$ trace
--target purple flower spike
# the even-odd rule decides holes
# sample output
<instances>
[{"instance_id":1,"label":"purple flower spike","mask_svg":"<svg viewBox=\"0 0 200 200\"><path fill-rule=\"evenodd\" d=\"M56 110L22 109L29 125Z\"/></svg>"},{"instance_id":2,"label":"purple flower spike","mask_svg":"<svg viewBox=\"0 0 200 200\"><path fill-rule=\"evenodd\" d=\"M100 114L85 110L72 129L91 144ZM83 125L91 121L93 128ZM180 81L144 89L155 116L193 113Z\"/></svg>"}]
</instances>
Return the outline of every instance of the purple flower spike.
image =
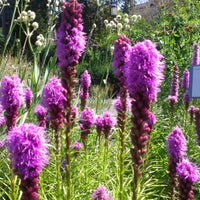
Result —
<instances>
[{"instance_id":1,"label":"purple flower spike","mask_svg":"<svg viewBox=\"0 0 200 200\"><path fill-rule=\"evenodd\" d=\"M125 64L128 60L129 56L129 52L131 48L131 42L129 38L128 38L124 35L120 35L118 39L115 41L114 48L114 54L113 61L112 65L114 70L114 73L119 80L121 86L124 86L125 79L124 75L125 71Z\"/></svg>"},{"instance_id":2,"label":"purple flower spike","mask_svg":"<svg viewBox=\"0 0 200 200\"><path fill-rule=\"evenodd\" d=\"M121 97L119 96L113 101L113 105L117 112L119 113L123 112L122 104ZM125 103L126 103L126 107L125 111L129 108L131 108L131 101L129 97L127 97Z\"/></svg>"},{"instance_id":3,"label":"purple flower spike","mask_svg":"<svg viewBox=\"0 0 200 200\"><path fill-rule=\"evenodd\" d=\"M194 199L194 191L193 184L199 182L200 178L200 173L198 168L192 163L187 159L184 160L178 164L176 168L179 179L179 193L180 199L190 200Z\"/></svg>"},{"instance_id":4,"label":"purple flower spike","mask_svg":"<svg viewBox=\"0 0 200 200\"><path fill-rule=\"evenodd\" d=\"M20 189L23 191L21 199L28 200L32 199L37 200L39 197L38 191L39 187L38 182L39 175L44 166L49 163L49 156L47 140L45 136L46 135L44 129L31 123L26 123L16 127L15 127L10 131L8 132L7 137L7 141L6 145L8 150L12 168L14 168L14 171L21 179Z\"/></svg>"},{"instance_id":5,"label":"purple flower spike","mask_svg":"<svg viewBox=\"0 0 200 200\"><path fill-rule=\"evenodd\" d=\"M33 98L33 94L31 88L27 88L25 91L25 95L26 105L28 109L30 108L32 99Z\"/></svg>"},{"instance_id":6,"label":"purple flower spike","mask_svg":"<svg viewBox=\"0 0 200 200\"><path fill-rule=\"evenodd\" d=\"M174 105L178 100L178 96L179 84L179 69L177 65L175 65L173 69L172 79L171 80L170 95L169 94L168 99L170 103L172 110Z\"/></svg>"},{"instance_id":7,"label":"purple flower spike","mask_svg":"<svg viewBox=\"0 0 200 200\"><path fill-rule=\"evenodd\" d=\"M112 200L112 198L108 193L105 187L101 186L99 187L94 191L92 195L92 199L97 200Z\"/></svg>"},{"instance_id":8,"label":"purple flower spike","mask_svg":"<svg viewBox=\"0 0 200 200\"><path fill-rule=\"evenodd\" d=\"M163 72L164 68L163 57L160 53L156 48L156 45L149 40L145 40L145 41L137 43L137 44L133 46L130 52L130 58L128 62L126 64L126 85L129 92L131 98L137 98L138 92L143 93L143 97L149 101L150 104L153 101L157 99L157 94L160 90L160 86L162 82L164 79Z\"/></svg>"},{"instance_id":9,"label":"purple flower spike","mask_svg":"<svg viewBox=\"0 0 200 200\"><path fill-rule=\"evenodd\" d=\"M87 107L81 112L80 121L80 123L79 123L81 131L81 137L83 141L84 142L87 138L88 134L90 133L90 129L91 129L95 121L95 114L93 110L91 108Z\"/></svg>"},{"instance_id":10,"label":"purple flower spike","mask_svg":"<svg viewBox=\"0 0 200 200\"><path fill-rule=\"evenodd\" d=\"M91 83L91 77L87 70L86 69L82 75L81 74L80 83L82 88L87 88L88 89L90 87Z\"/></svg>"},{"instance_id":11,"label":"purple flower spike","mask_svg":"<svg viewBox=\"0 0 200 200\"><path fill-rule=\"evenodd\" d=\"M186 154L187 148L187 142L184 135L183 134L180 128L177 125L168 136L167 139L167 146L168 152L170 159L171 160L176 163L180 161Z\"/></svg>"},{"instance_id":12,"label":"purple flower spike","mask_svg":"<svg viewBox=\"0 0 200 200\"><path fill-rule=\"evenodd\" d=\"M81 103L81 107L82 111L86 106L87 102L87 100L89 97L89 88L91 84L91 79L90 75L87 70L81 75L80 83L81 87L80 94Z\"/></svg>"},{"instance_id":13,"label":"purple flower spike","mask_svg":"<svg viewBox=\"0 0 200 200\"><path fill-rule=\"evenodd\" d=\"M95 122L97 132L99 136L100 137L103 130L103 125L104 127L103 121L103 117L104 116L100 115L96 117Z\"/></svg>"},{"instance_id":14,"label":"purple flower spike","mask_svg":"<svg viewBox=\"0 0 200 200\"><path fill-rule=\"evenodd\" d=\"M180 128L177 125L168 136L167 139L167 148L169 156L169 172L171 191L172 200L175 194L175 188L177 184L177 179L176 170L177 164L181 161L182 161L186 154L187 148L187 142Z\"/></svg>"},{"instance_id":15,"label":"purple flower spike","mask_svg":"<svg viewBox=\"0 0 200 200\"><path fill-rule=\"evenodd\" d=\"M25 100L25 96L21 81L16 75L11 75L13 76L5 76L2 81L1 86L1 102L4 110L6 110L5 116L6 118L7 129L10 130L15 126L17 118L19 108L24 104Z\"/></svg>"},{"instance_id":16,"label":"purple flower spike","mask_svg":"<svg viewBox=\"0 0 200 200\"><path fill-rule=\"evenodd\" d=\"M192 65L199 65L200 63L200 57L199 44L198 43L194 43L193 46L193 52Z\"/></svg>"},{"instance_id":17,"label":"purple flower spike","mask_svg":"<svg viewBox=\"0 0 200 200\"><path fill-rule=\"evenodd\" d=\"M111 133L113 127L116 123L115 117L109 112L107 111L108 112L104 112L102 116L103 130L106 140Z\"/></svg>"},{"instance_id":18,"label":"purple flower spike","mask_svg":"<svg viewBox=\"0 0 200 200\"><path fill-rule=\"evenodd\" d=\"M68 2L64 2L62 5L62 9L61 22L57 32L57 38L58 36L57 45L57 50L56 52L58 60L58 64L61 70L66 72L70 70L71 67L73 67L78 64L78 60L82 54L84 50L86 45L86 41L85 34L83 31L82 9L81 4L77 2L79 1L74 0L72 0Z\"/></svg>"},{"instance_id":19,"label":"purple flower spike","mask_svg":"<svg viewBox=\"0 0 200 200\"><path fill-rule=\"evenodd\" d=\"M7 144L8 151L10 155L11 163L12 167L14 168L16 173L24 179L26 179L32 177L38 176L43 167L48 163L49 156L48 151L47 141L45 136L45 132L43 128L30 123L26 123L24 124L14 128L10 131L8 132L7 139Z\"/></svg>"},{"instance_id":20,"label":"purple flower spike","mask_svg":"<svg viewBox=\"0 0 200 200\"><path fill-rule=\"evenodd\" d=\"M34 112L36 114L38 121L38 125L44 127L46 126L46 118L47 110L41 105L39 104L35 107Z\"/></svg>"},{"instance_id":21,"label":"purple flower spike","mask_svg":"<svg viewBox=\"0 0 200 200\"><path fill-rule=\"evenodd\" d=\"M183 74L182 83L182 87L184 90L184 92L188 90L189 86L189 82L190 74L188 69L184 70Z\"/></svg>"},{"instance_id":22,"label":"purple flower spike","mask_svg":"<svg viewBox=\"0 0 200 200\"><path fill-rule=\"evenodd\" d=\"M63 112L66 102L66 90L63 88L60 80L54 76L51 79L45 86L43 90L42 97L42 101L47 110L50 114L50 118L51 124L53 129L57 130L57 129L61 128L62 123L63 119Z\"/></svg>"}]
</instances>

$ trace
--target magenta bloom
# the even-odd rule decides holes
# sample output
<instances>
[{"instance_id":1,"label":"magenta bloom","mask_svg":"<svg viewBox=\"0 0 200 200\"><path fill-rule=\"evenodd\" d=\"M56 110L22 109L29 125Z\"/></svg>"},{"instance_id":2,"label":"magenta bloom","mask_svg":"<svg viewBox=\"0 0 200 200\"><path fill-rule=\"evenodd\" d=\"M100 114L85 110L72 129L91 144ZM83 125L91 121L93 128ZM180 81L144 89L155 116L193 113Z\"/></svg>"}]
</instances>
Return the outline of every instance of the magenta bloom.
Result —
<instances>
[{"instance_id":1,"label":"magenta bloom","mask_svg":"<svg viewBox=\"0 0 200 200\"><path fill-rule=\"evenodd\" d=\"M66 90L63 88L60 80L54 76L51 79L45 86L43 90L42 97L42 101L47 110L50 114L50 120L52 123L52 128L56 130L61 127L63 119L63 111L66 103L66 99L65 94L66 96Z\"/></svg>"},{"instance_id":2,"label":"magenta bloom","mask_svg":"<svg viewBox=\"0 0 200 200\"><path fill-rule=\"evenodd\" d=\"M113 105L117 112L120 113L123 111L121 97L119 96L113 101ZM127 97L125 102L126 104L126 109L124 110L126 110L131 107L131 99L128 97Z\"/></svg>"},{"instance_id":3,"label":"magenta bloom","mask_svg":"<svg viewBox=\"0 0 200 200\"><path fill-rule=\"evenodd\" d=\"M200 63L200 57L199 44L198 43L194 43L193 46L193 52L192 65L199 65Z\"/></svg>"},{"instance_id":4,"label":"magenta bloom","mask_svg":"<svg viewBox=\"0 0 200 200\"><path fill-rule=\"evenodd\" d=\"M105 138L109 138L107 137L109 136L111 132L113 127L116 123L115 117L109 112L107 111L108 112L104 112L102 116L103 130L103 132L105 136Z\"/></svg>"},{"instance_id":5,"label":"magenta bloom","mask_svg":"<svg viewBox=\"0 0 200 200\"><path fill-rule=\"evenodd\" d=\"M80 126L81 130L84 130L91 129L91 128L93 125L95 120L95 116L94 112L91 108L87 107L81 112L80 122Z\"/></svg>"},{"instance_id":6,"label":"magenta bloom","mask_svg":"<svg viewBox=\"0 0 200 200\"><path fill-rule=\"evenodd\" d=\"M184 92L188 90L189 86L189 82L190 74L188 69L184 70L183 74L182 83L182 87L184 90Z\"/></svg>"},{"instance_id":7,"label":"magenta bloom","mask_svg":"<svg viewBox=\"0 0 200 200\"><path fill-rule=\"evenodd\" d=\"M57 49L56 53L58 60L58 64L62 72L67 72L69 71L71 67L73 67L78 64L78 61L83 52L85 48L86 42L85 34L83 31L82 9L80 2L79 4L76 0L72 0L68 2L64 2L62 5L62 9L61 22L57 32L57 38L58 36L57 45Z\"/></svg>"},{"instance_id":8,"label":"magenta bloom","mask_svg":"<svg viewBox=\"0 0 200 200\"><path fill-rule=\"evenodd\" d=\"M27 88L25 91L25 96L26 104L27 108L30 108L33 96L33 94L31 88Z\"/></svg>"},{"instance_id":9,"label":"magenta bloom","mask_svg":"<svg viewBox=\"0 0 200 200\"><path fill-rule=\"evenodd\" d=\"M100 136L103 130L104 125L103 122L103 117L104 116L100 115L96 117L94 125L95 124L96 125L96 129L99 136Z\"/></svg>"},{"instance_id":10,"label":"magenta bloom","mask_svg":"<svg viewBox=\"0 0 200 200\"><path fill-rule=\"evenodd\" d=\"M38 191L39 187L38 182L38 178L41 171L46 164L48 164L49 160L48 146L45 132L43 128L35 125L31 123L26 123L14 128L8 132L7 139L7 143L6 143L9 154L11 161L11 165L14 169L15 173L21 178L20 188L23 192L21 199L27 200L32 199L36 200L39 198Z\"/></svg>"},{"instance_id":11,"label":"magenta bloom","mask_svg":"<svg viewBox=\"0 0 200 200\"><path fill-rule=\"evenodd\" d=\"M35 107L34 112L36 114L38 121L38 125L44 127L46 126L46 118L47 110L41 105L39 104Z\"/></svg>"},{"instance_id":12,"label":"magenta bloom","mask_svg":"<svg viewBox=\"0 0 200 200\"><path fill-rule=\"evenodd\" d=\"M82 144L77 141L76 141L72 144L72 148L76 150L81 150L79 149L83 148Z\"/></svg>"},{"instance_id":13,"label":"magenta bloom","mask_svg":"<svg viewBox=\"0 0 200 200\"><path fill-rule=\"evenodd\" d=\"M99 187L94 191L92 195L92 199L97 200L112 200L112 198L108 193L108 192L105 187L101 186Z\"/></svg>"},{"instance_id":14,"label":"magenta bloom","mask_svg":"<svg viewBox=\"0 0 200 200\"><path fill-rule=\"evenodd\" d=\"M182 160L182 158L186 155L187 147L187 143L186 139L181 130L177 125L168 136L167 139L167 146L168 152L170 159L171 160L176 163Z\"/></svg>"},{"instance_id":15,"label":"magenta bloom","mask_svg":"<svg viewBox=\"0 0 200 200\"><path fill-rule=\"evenodd\" d=\"M81 133L81 137L84 143L85 146L85 143L89 133L90 133L90 129L91 129L95 121L95 114L93 110L91 108L87 107L81 112L81 113L79 125L80 125Z\"/></svg>"},{"instance_id":16,"label":"magenta bloom","mask_svg":"<svg viewBox=\"0 0 200 200\"><path fill-rule=\"evenodd\" d=\"M7 110L12 111L18 110L24 103L25 101L25 97L21 81L16 75L11 75L13 76L5 76L2 81L1 86L2 84L1 91L1 101L3 108L3 109Z\"/></svg>"},{"instance_id":17,"label":"magenta bloom","mask_svg":"<svg viewBox=\"0 0 200 200\"><path fill-rule=\"evenodd\" d=\"M191 105L188 109L188 111L190 115L191 122L193 122L193 120L195 117L195 113L196 107L193 105Z\"/></svg>"},{"instance_id":18,"label":"magenta bloom","mask_svg":"<svg viewBox=\"0 0 200 200\"><path fill-rule=\"evenodd\" d=\"M10 131L8 132L7 139L7 146L9 154L10 154L11 164L17 174L24 179L37 176L39 175L42 169L48 162L49 156L48 151L47 140L45 134L45 132L43 128L30 123L26 123L24 124L14 128Z\"/></svg>"},{"instance_id":19,"label":"magenta bloom","mask_svg":"<svg viewBox=\"0 0 200 200\"><path fill-rule=\"evenodd\" d=\"M200 173L198 168L192 163L187 159L184 160L178 164L176 168L179 179L179 193L180 199L189 200L195 199L194 198L194 191L193 184L198 182L200 179Z\"/></svg>"},{"instance_id":20,"label":"magenta bloom","mask_svg":"<svg viewBox=\"0 0 200 200\"><path fill-rule=\"evenodd\" d=\"M9 130L13 127L15 126L18 114L18 111L20 107L24 104L25 100L25 96L21 81L16 75L11 75L13 76L5 76L2 81L1 86L1 102L4 110L6 110L5 116L6 120L7 128Z\"/></svg>"},{"instance_id":21,"label":"magenta bloom","mask_svg":"<svg viewBox=\"0 0 200 200\"><path fill-rule=\"evenodd\" d=\"M82 111L86 106L87 102L87 100L89 97L89 88L91 84L91 79L90 75L86 69L83 74L82 74L80 79L80 83L81 89L80 87L80 92L79 96L80 95L81 103L81 107Z\"/></svg>"},{"instance_id":22,"label":"magenta bloom","mask_svg":"<svg viewBox=\"0 0 200 200\"><path fill-rule=\"evenodd\" d=\"M61 82L56 76L52 77L50 81L46 84L43 90L42 97L42 101L45 106L50 113L52 112L56 112L64 109L65 103L66 103L66 99L65 94L66 96L66 91L62 86Z\"/></svg>"},{"instance_id":23,"label":"magenta bloom","mask_svg":"<svg viewBox=\"0 0 200 200\"><path fill-rule=\"evenodd\" d=\"M90 87L91 83L91 77L87 70L86 69L82 75L81 74L80 83L82 88L87 88L88 89Z\"/></svg>"},{"instance_id":24,"label":"magenta bloom","mask_svg":"<svg viewBox=\"0 0 200 200\"><path fill-rule=\"evenodd\" d=\"M175 102L176 103L178 101L178 97L179 83L179 69L177 65L175 65L173 69L172 79L171 80L170 95L169 94L168 99L170 101L172 108Z\"/></svg>"},{"instance_id":25,"label":"magenta bloom","mask_svg":"<svg viewBox=\"0 0 200 200\"><path fill-rule=\"evenodd\" d=\"M124 85L125 77L124 79L125 67L125 63L128 61L129 55L128 51L129 52L131 48L131 42L129 38L128 38L124 35L120 35L118 39L115 41L114 46L114 54L113 61L112 65L114 70L114 73L119 80L122 85Z\"/></svg>"},{"instance_id":26,"label":"magenta bloom","mask_svg":"<svg viewBox=\"0 0 200 200\"><path fill-rule=\"evenodd\" d=\"M160 86L162 82L164 79L163 72L164 68L163 57L160 53L156 48L156 45L149 40L145 40L145 41L137 43L137 44L133 46L130 52L130 57L129 61L125 64L126 70L126 85L129 92L131 98L136 98L137 95L142 93L144 98L147 100L151 103L152 101L156 100L157 94L160 90Z\"/></svg>"}]
</instances>

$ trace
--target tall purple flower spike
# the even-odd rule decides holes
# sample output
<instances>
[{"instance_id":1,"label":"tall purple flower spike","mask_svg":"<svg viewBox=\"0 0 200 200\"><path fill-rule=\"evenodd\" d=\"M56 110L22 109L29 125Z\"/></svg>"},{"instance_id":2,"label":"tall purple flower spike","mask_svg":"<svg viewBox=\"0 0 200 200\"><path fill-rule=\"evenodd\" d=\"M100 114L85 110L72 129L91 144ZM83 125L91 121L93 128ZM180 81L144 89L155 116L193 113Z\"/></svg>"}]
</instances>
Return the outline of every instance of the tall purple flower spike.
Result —
<instances>
[{"instance_id":1,"label":"tall purple flower spike","mask_svg":"<svg viewBox=\"0 0 200 200\"><path fill-rule=\"evenodd\" d=\"M42 95L42 102L47 109L47 110L50 114L50 119L52 128L55 130L61 128L63 120L63 113L66 102L66 97L65 97L67 92L66 91L62 86L61 82L58 78L54 76L50 80L44 87Z\"/></svg>"},{"instance_id":2,"label":"tall purple flower spike","mask_svg":"<svg viewBox=\"0 0 200 200\"><path fill-rule=\"evenodd\" d=\"M186 110L188 110L189 106L189 104L191 100L188 93L189 85L190 73L188 69L185 69L183 73L182 84L183 92L184 90L183 100L185 107Z\"/></svg>"},{"instance_id":3,"label":"tall purple flower spike","mask_svg":"<svg viewBox=\"0 0 200 200\"><path fill-rule=\"evenodd\" d=\"M40 104L39 104L35 107L34 112L37 117L38 123L39 126L46 127L46 119L47 111L45 107L44 107Z\"/></svg>"},{"instance_id":4,"label":"tall purple flower spike","mask_svg":"<svg viewBox=\"0 0 200 200\"><path fill-rule=\"evenodd\" d=\"M21 106L24 104L25 100L25 96L22 84L20 79L15 75L11 75L13 76L6 76L2 79L1 88L1 102L4 110L6 111L5 114L7 129L10 130L16 125L17 115L18 117L18 112Z\"/></svg>"},{"instance_id":5,"label":"tall purple flower spike","mask_svg":"<svg viewBox=\"0 0 200 200\"><path fill-rule=\"evenodd\" d=\"M177 164L176 170L178 175L179 181L179 198L182 200L190 200L194 199L194 183L196 183L200 181L200 174L199 170L196 165L192 163L187 159L186 159L181 162Z\"/></svg>"},{"instance_id":6,"label":"tall purple flower spike","mask_svg":"<svg viewBox=\"0 0 200 200\"><path fill-rule=\"evenodd\" d=\"M167 147L169 158L169 173L171 189L171 197L173 197L175 193L175 187L177 184L177 179L176 168L178 163L186 156L187 146L187 142L184 135L183 134L181 129L177 126L172 131L168 136L167 139Z\"/></svg>"},{"instance_id":7,"label":"tall purple flower spike","mask_svg":"<svg viewBox=\"0 0 200 200\"><path fill-rule=\"evenodd\" d=\"M58 36L56 53L58 60L58 65L60 68L62 73L63 79L67 79L66 80L62 80L65 82L77 73L76 72L74 68L79 62L79 59L85 49L86 43L85 33L83 31L82 9L82 5L75 0L70 0L72 1L62 3L62 7L61 22L59 27L57 31L57 38Z\"/></svg>"},{"instance_id":8,"label":"tall purple flower spike","mask_svg":"<svg viewBox=\"0 0 200 200\"><path fill-rule=\"evenodd\" d=\"M171 82L170 93L168 97L168 99L170 103L170 105L173 111L174 105L178 100L178 96L179 84L179 69L177 65L176 64L173 68L173 72Z\"/></svg>"},{"instance_id":9,"label":"tall purple flower spike","mask_svg":"<svg viewBox=\"0 0 200 200\"><path fill-rule=\"evenodd\" d=\"M14 171L21 179L20 189L23 191L21 199L26 200L37 200L39 197L38 190L39 188L38 179L41 171L46 164L48 164L49 160L48 146L45 132L43 127L40 127L31 123L26 123L16 127L15 127L10 131L8 132L7 137L7 141L6 145L8 150L11 161L11 166L14 170Z\"/></svg>"},{"instance_id":10,"label":"tall purple flower spike","mask_svg":"<svg viewBox=\"0 0 200 200\"><path fill-rule=\"evenodd\" d=\"M91 77L87 70L86 69L82 75L81 74L80 83L80 87L81 85L80 91L81 107L82 111L86 106L87 102L87 100L89 97L89 88L91 84Z\"/></svg>"},{"instance_id":11,"label":"tall purple flower spike","mask_svg":"<svg viewBox=\"0 0 200 200\"><path fill-rule=\"evenodd\" d=\"M149 40L144 40L146 41L140 42L133 46L130 52L130 56L128 61L126 64L126 84L130 97L133 99L132 104L132 116L131 120L132 124L131 134L130 134L132 145L131 152L134 174L133 199L137 199L137 189L138 179L141 173L140 167L143 162L143 155L146 153L147 149L146 149L148 142L151 131L152 133L153 126L156 120L154 115L150 111L150 107L151 103L157 99L157 94L160 90L161 84L164 78L163 72L164 68L163 57L160 53L156 48L156 45Z\"/></svg>"},{"instance_id":12,"label":"tall purple flower spike","mask_svg":"<svg viewBox=\"0 0 200 200\"><path fill-rule=\"evenodd\" d=\"M90 132L90 130L94 124L95 122L95 114L93 110L91 108L87 107L81 112L79 127L80 125L81 133L81 138L83 142L84 146L85 147L86 147L87 139Z\"/></svg>"},{"instance_id":13,"label":"tall purple flower spike","mask_svg":"<svg viewBox=\"0 0 200 200\"><path fill-rule=\"evenodd\" d=\"M194 43L193 46L193 52L192 65L200 65L200 57L199 44L198 43Z\"/></svg>"}]
</instances>

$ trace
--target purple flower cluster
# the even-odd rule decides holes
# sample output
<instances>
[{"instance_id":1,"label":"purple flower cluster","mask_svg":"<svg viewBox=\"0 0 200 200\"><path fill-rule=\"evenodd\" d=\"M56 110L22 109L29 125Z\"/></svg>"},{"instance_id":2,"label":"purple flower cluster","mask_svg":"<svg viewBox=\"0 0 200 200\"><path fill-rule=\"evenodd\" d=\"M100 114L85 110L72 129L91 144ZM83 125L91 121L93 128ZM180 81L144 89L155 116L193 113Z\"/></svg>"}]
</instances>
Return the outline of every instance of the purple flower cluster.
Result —
<instances>
[{"instance_id":1,"label":"purple flower cluster","mask_svg":"<svg viewBox=\"0 0 200 200\"><path fill-rule=\"evenodd\" d=\"M163 72L164 68L163 57L160 53L156 48L156 45L149 40L145 40L145 41L137 43L138 44L134 45L130 51L130 58L126 64L126 85L129 92L131 98L137 98L138 94L138 93L143 94L143 98L147 100L148 100L150 104L152 101L156 100L157 96L157 92L161 91L160 90L160 86L162 82L164 79Z\"/></svg>"},{"instance_id":2,"label":"purple flower cluster","mask_svg":"<svg viewBox=\"0 0 200 200\"><path fill-rule=\"evenodd\" d=\"M167 139L167 147L169 156L171 161L175 163L180 162L185 155L186 155L187 147L187 143L186 139L181 130L177 125L168 136Z\"/></svg>"},{"instance_id":3,"label":"purple flower cluster","mask_svg":"<svg viewBox=\"0 0 200 200\"><path fill-rule=\"evenodd\" d=\"M70 71L70 68L73 67L78 64L78 60L80 56L81 56L85 48L86 42L85 34L83 31L82 9L82 8L81 4L77 2L79 1L73 0L68 1L70 2L63 2L62 7L61 23L57 31L57 38L58 36L57 45L57 49L56 53L58 60L58 64L62 71L63 72L67 71L66 72Z\"/></svg>"},{"instance_id":4,"label":"purple flower cluster","mask_svg":"<svg viewBox=\"0 0 200 200\"><path fill-rule=\"evenodd\" d=\"M25 95L26 107L29 108L30 108L33 96L33 94L31 88L27 88L25 91Z\"/></svg>"},{"instance_id":5,"label":"purple flower cluster","mask_svg":"<svg viewBox=\"0 0 200 200\"><path fill-rule=\"evenodd\" d=\"M112 65L114 70L114 73L119 80L121 86L124 86L125 79L124 75L125 71L125 64L128 60L129 56L129 53L128 53L131 48L131 42L129 38L128 38L124 35L120 35L118 39L115 41L114 46L114 53L113 61Z\"/></svg>"},{"instance_id":6,"label":"purple flower cluster","mask_svg":"<svg viewBox=\"0 0 200 200\"><path fill-rule=\"evenodd\" d=\"M123 104L121 97L119 96L113 101L113 105L117 112L120 113L123 111L122 104L123 106L122 102ZM127 97L125 102L126 104L126 109L124 110L126 110L131 107L131 99L128 97Z\"/></svg>"},{"instance_id":7,"label":"purple flower cluster","mask_svg":"<svg viewBox=\"0 0 200 200\"><path fill-rule=\"evenodd\" d=\"M16 75L11 75L13 76L6 76L2 79L1 88L1 101L3 108L6 112L5 115L7 127L8 130L15 126L19 108L24 104L25 100L25 96L23 88L21 81Z\"/></svg>"},{"instance_id":8,"label":"purple flower cluster","mask_svg":"<svg viewBox=\"0 0 200 200\"><path fill-rule=\"evenodd\" d=\"M176 103L178 101L178 97L179 83L179 69L177 65L176 64L173 68L173 72L171 82L170 93L168 97L168 99L170 103L172 108L173 108L175 102Z\"/></svg>"},{"instance_id":9,"label":"purple flower cluster","mask_svg":"<svg viewBox=\"0 0 200 200\"><path fill-rule=\"evenodd\" d=\"M193 184L198 182L200 179L200 174L199 170L196 165L195 165L192 163L187 159L186 159L181 162L177 164L176 170L179 178L179 193L180 199L183 199L190 200L194 199L194 193Z\"/></svg>"},{"instance_id":10,"label":"purple flower cluster","mask_svg":"<svg viewBox=\"0 0 200 200\"><path fill-rule=\"evenodd\" d=\"M112 198L108 193L105 187L101 186L99 187L94 191L92 195L92 199L97 200L112 200Z\"/></svg>"},{"instance_id":11,"label":"purple flower cluster","mask_svg":"<svg viewBox=\"0 0 200 200\"><path fill-rule=\"evenodd\" d=\"M81 137L84 142L86 140L89 133L90 133L90 129L91 129L95 121L95 114L93 110L91 108L87 107L81 112L81 113L79 125L80 125L81 133Z\"/></svg>"},{"instance_id":12,"label":"purple flower cluster","mask_svg":"<svg viewBox=\"0 0 200 200\"><path fill-rule=\"evenodd\" d=\"M194 43L193 46L193 52L192 65L199 65L200 63L200 57L199 44L198 43Z\"/></svg>"},{"instance_id":13,"label":"purple flower cluster","mask_svg":"<svg viewBox=\"0 0 200 200\"><path fill-rule=\"evenodd\" d=\"M167 139L167 148L169 156L169 173L171 189L171 194L172 200L175 193L175 188L177 184L177 174L176 170L177 164L183 160L186 155L187 147L187 142L180 128L177 125L168 136Z\"/></svg>"},{"instance_id":14,"label":"purple flower cluster","mask_svg":"<svg viewBox=\"0 0 200 200\"><path fill-rule=\"evenodd\" d=\"M35 107L34 112L36 114L38 122L38 125L44 127L46 126L46 116L47 110L41 105L39 104Z\"/></svg>"},{"instance_id":15,"label":"purple flower cluster","mask_svg":"<svg viewBox=\"0 0 200 200\"><path fill-rule=\"evenodd\" d=\"M195 113L196 107L193 105L191 105L188 109L188 111L190 115L191 122L193 122L193 121L195 117Z\"/></svg>"},{"instance_id":16,"label":"purple flower cluster","mask_svg":"<svg viewBox=\"0 0 200 200\"><path fill-rule=\"evenodd\" d=\"M116 123L116 120L114 116L108 111L105 112L101 115L97 116L95 120L95 124L96 126L97 132L99 135L100 137L101 133L104 133L106 139L107 139L111 132L113 127Z\"/></svg>"},{"instance_id":17,"label":"purple flower cluster","mask_svg":"<svg viewBox=\"0 0 200 200\"><path fill-rule=\"evenodd\" d=\"M187 110L189 106L189 103L191 100L188 93L189 85L189 81L190 75L189 70L186 69L185 71L184 69L182 83L182 87L184 91L183 100L185 105L185 109Z\"/></svg>"},{"instance_id":18,"label":"purple flower cluster","mask_svg":"<svg viewBox=\"0 0 200 200\"><path fill-rule=\"evenodd\" d=\"M187 91L189 87L189 83L190 73L188 69L185 69L183 73L182 83L182 87L184 90L185 93Z\"/></svg>"},{"instance_id":19,"label":"purple flower cluster","mask_svg":"<svg viewBox=\"0 0 200 200\"><path fill-rule=\"evenodd\" d=\"M52 128L56 130L61 127L63 119L63 112L66 102L66 91L62 86L61 81L55 76L51 78L51 79L45 86L43 90L42 97L42 101L47 110L50 114L50 119L52 127Z\"/></svg>"},{"instance_id":20,"label":"purple flower cluster","mask_svg":"<svg viewBox=\"0 0 200 200\"><path fill-rule=\"evenodd\" d=\"M89 88L91 84L91 79L90 75L86 69L83 74L82 73L80 80L80 84L81 88L80 89L80 93L81 105L82 111L86 106L87 100L89 97Z\"/></svg>"},{"instance_id":21,"label":"purple flower cluster","mask_svg":"<svg viewBox=\"0 0 200 200\"><path fill-rule=\"evenodd\" d=\"M8 132L7 139L7 143L6 143L8 151L10 155L11 162L11 166L15 169L15 171L21 178L25 179L33 177L38 177L42 169L48 162L49 158L47 140L45 134L45 132L43 128L33 124L29 123L25 123L17 127L15 127L10 131Z\"/></svg>"}]
</instances>

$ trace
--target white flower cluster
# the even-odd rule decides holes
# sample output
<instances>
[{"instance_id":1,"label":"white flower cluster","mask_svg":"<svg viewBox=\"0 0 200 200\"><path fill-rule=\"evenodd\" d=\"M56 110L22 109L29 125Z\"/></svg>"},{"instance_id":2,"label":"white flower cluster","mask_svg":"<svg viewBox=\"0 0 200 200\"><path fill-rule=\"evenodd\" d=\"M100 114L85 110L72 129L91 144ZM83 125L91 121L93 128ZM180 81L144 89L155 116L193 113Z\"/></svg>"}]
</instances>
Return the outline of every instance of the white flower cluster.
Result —
<instances>
[{"instance_id":1,"label":"white flower cluster","mask_svg":"<svg viewBox=\"0 0 200 200\"><path fill-rule=\"evenodd\" d=\"M35 45L40 48L44 48L46 44L46 40L42 34L39 34L37 37L37 41L36 39Z\"/></svg>"},{"instance_id":2,"label":"white flower cluster","mask_svg":"<svg viewBox=\"0 0 200 200\"><path fill-rule=\"evenodd\" d=\"M21 22L28 23L32 21L36 18L36 16L35 12L34 12L30 10L26 11L22 11L17 19L17 21Z\"/></svg>"},{"instance_id":3,"label":"white flower cluster","mask_svg":"<svg viewBox=\"0 0 200 200\"><path fill-rule=\"evenodd\" d=\"M110 23L107 19L103 21L105 22L104 23L107 29L114 31L117 30L119 33L122 29L129 30L134 24L134 23L138 22L141 18L141 15L134 15L130 16L127 14L122 15L124 16L120 15L118 15L114 18L115 19L110 21Z\"/></svg>"},{"instance_id":4,"label":"white flower cluster","mask_svg":"<svg viewBox=\"0 0 200 200\"><path fill-rule=\"evenodd\" d=\"M0 0L0 9L4 7L4 6L8 6L10 4L6 1L8 0Z\"/></svg>"}]
</instances>

